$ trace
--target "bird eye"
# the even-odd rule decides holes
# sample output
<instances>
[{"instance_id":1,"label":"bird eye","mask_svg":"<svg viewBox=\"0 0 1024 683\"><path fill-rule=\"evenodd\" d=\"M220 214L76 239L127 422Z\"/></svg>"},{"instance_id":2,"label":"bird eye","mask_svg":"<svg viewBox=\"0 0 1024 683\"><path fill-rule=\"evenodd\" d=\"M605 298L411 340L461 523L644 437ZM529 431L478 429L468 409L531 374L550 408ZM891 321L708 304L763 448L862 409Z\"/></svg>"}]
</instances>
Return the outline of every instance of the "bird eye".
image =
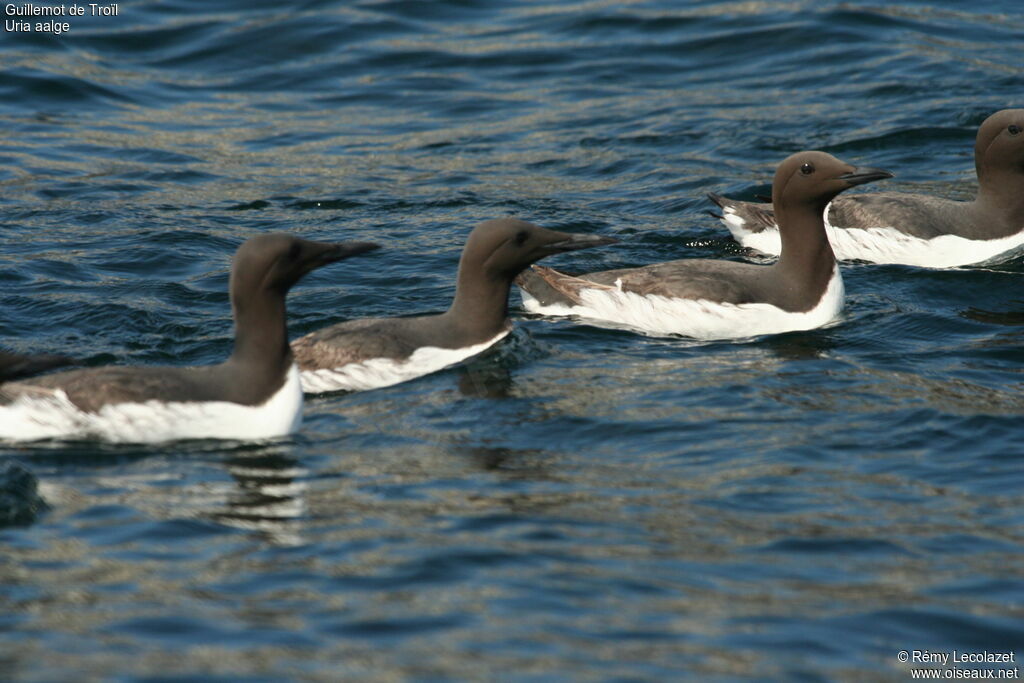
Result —
<instances>
[{"instance_id":1,"label":"bird eye","mask_svg":"<svg viewBox=\"0 0 1024 683\"><path fill-rule=\"evenodd\" d=\"M806 163L801 166L800 171L804 176L812 174L815 170L814 166L810 163Z\"/></svg>"},{"instance_id":2,"label":"bird eye","mask_svg":"<svg viewBox=\"0 0 1024 683\"><path fill-rule=\"evenodd\" d=\"M527 231L523 230L518 232L515 236L514 240L517 245L523 245L527 240L529 236Z\"/></svg>"},{"instance_id":3,"label":"bird eye","mask_svg":"<svg viewBox=\"0 0 1024 683\"><path fill-rule=\"evenodd\" d=\"M289 260L297 260L300 255L301 250L301 246L298 241L293 241L289 249L288 256Z\"/></svg>"},{"instance_id":4,"label":"bird eye","mask_svg":"<svg viewBox=\"0 0 1024 683\"><path fill-rule=\"evenodd\" d=\"M1015 124L1012 124L1008 126L1007 130L1011 136L1015 136L1021 133L1021 127Z\"/></svg>"}]
</instances>

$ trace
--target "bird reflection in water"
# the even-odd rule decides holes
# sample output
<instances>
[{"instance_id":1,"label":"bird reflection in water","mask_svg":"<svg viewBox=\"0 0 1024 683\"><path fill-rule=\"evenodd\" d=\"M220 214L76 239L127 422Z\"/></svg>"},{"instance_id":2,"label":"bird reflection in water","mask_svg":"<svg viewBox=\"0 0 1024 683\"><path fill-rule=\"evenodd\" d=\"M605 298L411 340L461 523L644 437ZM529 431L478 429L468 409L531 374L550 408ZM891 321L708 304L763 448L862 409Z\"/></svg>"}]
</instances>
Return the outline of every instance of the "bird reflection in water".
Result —
<instances>
[{"instance_id":1,"label":"bird reflection in water","mask_svg":"<svg viewBox=\"0 0 1024 683\"><path fill-rule=\"evenodd\" d=\"M495 399L508 398L513 385L513 379L509 368L494 363L482 362L472 362L459 369L458 386L460 393L467 397Z\"/></svg>"},{"instance_id":2,"label":"bird reflection in water","mask_svg":"<svg viewBox=\"0 0 1024 683\"><path fill-rule=\"evenodd\" d=\"M308 511L307 495L309 471L281 447L248 453L244 451L231 454L224 463L238 487L227 494L223 509L209 514L209 518L231 527L258 532L275 545L290 546L301 545L303 541L300 531Z\"/></svg>"}]
</instances>

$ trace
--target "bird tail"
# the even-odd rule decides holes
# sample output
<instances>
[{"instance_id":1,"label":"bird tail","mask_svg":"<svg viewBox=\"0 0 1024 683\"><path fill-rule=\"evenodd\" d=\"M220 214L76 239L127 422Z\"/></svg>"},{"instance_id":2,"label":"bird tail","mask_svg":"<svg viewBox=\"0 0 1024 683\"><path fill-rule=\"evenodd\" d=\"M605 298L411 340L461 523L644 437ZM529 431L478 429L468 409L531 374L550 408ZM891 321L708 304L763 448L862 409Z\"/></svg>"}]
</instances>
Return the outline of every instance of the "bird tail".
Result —
<instances>
[{"instance_id":1,"label":"bird tail","mask_svg":"<svg viewBox=\"0 0 1024 683\"><path fill-rule=\"evenodd\" d=\"M5 381L22 378L41 373L55 368L73 364L74 360L65 356L40 354L36 355L24 355L0 350L0 381Z\"/></svg>"},{"instance_id":2,"label":"bird tail","mask_svg":"<svg viewBox=\"0 0 1024 683\"><path fill-rule=\"evenodd\" d=\"M769 199L768 203L761 204L730 199L709 191L707 198L723 210L722 215L708 210L709 214L725 222L735 234L737 229L747 232L760 232L767 229L777 229L776 222L772 206ZM759 195L757 199L766 199Z\"/></svg>"},{"instance_id":3,"label":"bird tail","mask_svg":"<svg viewBox=\"0 0 1024 683\"><path fill-rule=\"evenodd\" d=\"M566 274L544 266L534 265L531 269L522 273L516 278L516 283L539 302L543 306L557 305L570 306L583 305L581 293L583 289L598 289L613 290L618 289L613 286L601 284L585 278Z\"/></svg>"}]
</instances>

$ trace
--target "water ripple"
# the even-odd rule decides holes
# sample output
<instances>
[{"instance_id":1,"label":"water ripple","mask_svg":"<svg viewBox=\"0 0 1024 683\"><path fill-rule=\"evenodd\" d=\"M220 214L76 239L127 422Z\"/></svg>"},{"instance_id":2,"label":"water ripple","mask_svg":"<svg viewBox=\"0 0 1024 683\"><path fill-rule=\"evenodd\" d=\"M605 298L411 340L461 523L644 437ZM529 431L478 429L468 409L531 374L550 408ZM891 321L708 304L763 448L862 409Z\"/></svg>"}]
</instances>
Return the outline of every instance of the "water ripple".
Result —
<instances>
[{"instance_id":1,"label":"water ripple","mask_svg":"<svg viewBox=\"0 0 1024 683\"><path fill-rule=\"evenodd\" d=\"M0 490L3 596L0 679L64 680L84 677L488 679L498 670L522 679L906 679L899 648L1011 650L1021 642L1022 496L1021 254L949 271L844 265L848 309L834 327L733 343L654 338L525 316L513 294L514 335L492 352L458 367L378 392L311 398L300 434L268 444L183 443L143 449L72 443L10 448ZM885 189L969 199L974 191L973 142L976 127L992 110L1019 105L1021 18L1011 3L667 2L392 0L220 3L123 2L118 18L83 17L62 37L7 32L0 53L0 343L7 349L69 353L89 363L215 363L230 353L232 330L227 285L231 253L248 236L280 229L314 239L379 241L386 246L372 264L338 264L306 279L288 299L292 334L361 316L440 312L450 303L461 245L475 222L512 213L556 228L618 236L617 246L551 258L551 266L583 272L681 258L768 259L736 246L708 211L707 190L750 199L766 192L777 161L808 146L898 172Z\"/></svg>"}]
</instances>

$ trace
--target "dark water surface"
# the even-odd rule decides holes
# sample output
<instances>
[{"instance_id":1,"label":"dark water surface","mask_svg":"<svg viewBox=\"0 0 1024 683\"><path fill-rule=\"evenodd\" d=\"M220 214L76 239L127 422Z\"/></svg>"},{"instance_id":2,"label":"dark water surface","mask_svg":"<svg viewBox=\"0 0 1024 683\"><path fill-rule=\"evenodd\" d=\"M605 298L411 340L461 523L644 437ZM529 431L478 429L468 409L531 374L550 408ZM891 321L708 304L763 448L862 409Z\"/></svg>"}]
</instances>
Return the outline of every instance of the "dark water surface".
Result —
<instances>
[{"instance_id":1,"label":"dark water surface","mask_svg":"<svg viewBox=\"0 0 1024 683\"><path fill-rule=\"evenodd\" d=\"M381 391L311 398L300 434L271 444L187 443L135 448L85 444L0 447L9 469L35 482L48 507L0 528L0 680L510 679L515 680L909 680L899 649L1024 651L1024 257L987 266L944 271L895 266L846 265L847 311L835 327L738 343L699 344L529 318L512 298L518 330L500 348L464 366ZM273 2L120 1L118 17L70 17L67 34L0 33L0 347L74 354L99 363L203 364L223 359L232 346L227 281L230 254L245 237L285 229L310 238L380 240L387 250L318 272L297 288L289 302L293 335L354 317L444 310L464 236L480 220L512 214L552 227L618 236L622 244L552 259L551 265L583 271L686 257L750 258L706 212L705 190L749 198L766 190L775 164L794 150L815 148L899 174L884 189L972 196L974 131L988 113L1024 104L1024 23L1018 2L698 2L421 0Z\"/></svg>"}]
</instances>

